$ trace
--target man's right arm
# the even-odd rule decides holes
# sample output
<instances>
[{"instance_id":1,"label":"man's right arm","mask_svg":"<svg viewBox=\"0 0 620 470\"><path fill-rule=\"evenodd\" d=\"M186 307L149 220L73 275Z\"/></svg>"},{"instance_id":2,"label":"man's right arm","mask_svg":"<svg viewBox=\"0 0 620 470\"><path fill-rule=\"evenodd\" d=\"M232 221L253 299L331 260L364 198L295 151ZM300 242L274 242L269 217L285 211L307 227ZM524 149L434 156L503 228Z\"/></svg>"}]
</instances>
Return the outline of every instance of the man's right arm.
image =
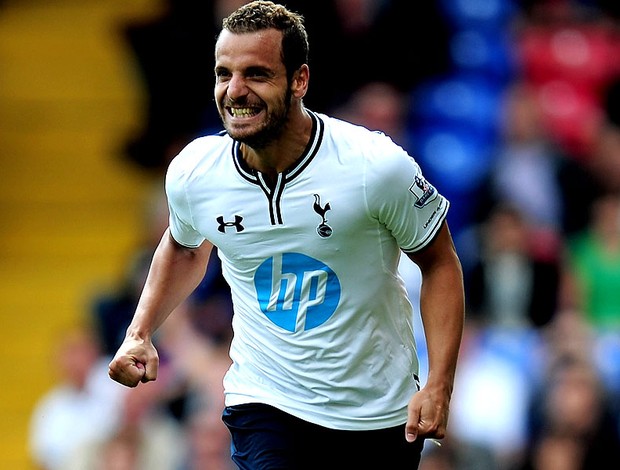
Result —
<instances>
[{"instance_id":1,"label":"man's right arm","mask_svg":"<svg viewBox=\"0 0 620 470\"><path fill-rule=\"evenodd\" d=\"M126 386L135 387L141 382L156 380L159 362L157 352L152 343L152 336L174 309L184 301L195 289L204 277L212 247L211 243L204 241L199 248L188 248L176 243L167 229L155 252L145 284L132 321L127 330L126 337L109 366L109 374L112 379Z\"/></svg>"}]
</instances>

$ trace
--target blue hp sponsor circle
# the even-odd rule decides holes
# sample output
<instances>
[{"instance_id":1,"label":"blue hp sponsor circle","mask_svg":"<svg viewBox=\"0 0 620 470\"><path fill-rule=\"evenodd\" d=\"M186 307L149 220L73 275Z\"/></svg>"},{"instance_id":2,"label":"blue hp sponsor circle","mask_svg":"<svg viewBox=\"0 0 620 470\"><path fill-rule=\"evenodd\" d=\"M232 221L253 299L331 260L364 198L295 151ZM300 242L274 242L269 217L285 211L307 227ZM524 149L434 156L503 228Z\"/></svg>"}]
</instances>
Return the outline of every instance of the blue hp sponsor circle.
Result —
<instances>
[{"instance_id":1,"label":"blue hp sponsor circle","mask_svg":"<svg viewBox=\"0 0 620 470\"><path fill-rule=\"evenodd\" d=\"M258 268L255 277L255 284L258 301L263 312L273 323L284 329L292 332L312 329L322 324L329 319L338 306L341 292L341 285L335 273L325 264L315 259L299 253L285 253L265 260Z\"/></svg>"}]
</instances>

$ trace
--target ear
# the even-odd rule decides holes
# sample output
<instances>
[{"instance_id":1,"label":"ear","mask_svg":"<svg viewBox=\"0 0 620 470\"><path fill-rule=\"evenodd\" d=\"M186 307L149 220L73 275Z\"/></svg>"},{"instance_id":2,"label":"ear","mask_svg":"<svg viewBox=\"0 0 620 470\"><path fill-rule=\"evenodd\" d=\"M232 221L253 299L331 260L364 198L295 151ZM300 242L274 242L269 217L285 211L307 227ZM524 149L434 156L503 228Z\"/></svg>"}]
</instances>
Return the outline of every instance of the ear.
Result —
<instances>
[{"instance_id":1,"label":"ear","mask_svg":"<svg viewBox=\"0 0 620 470\"><path fill-rule=\"evenodd\" d=\"M291 85L291 89L293 96L299 99L303 98L307 92L309 80L309 68L307 64L303 64L298 70L294 72L292 79Z\"/></svg>"}]
</instances>

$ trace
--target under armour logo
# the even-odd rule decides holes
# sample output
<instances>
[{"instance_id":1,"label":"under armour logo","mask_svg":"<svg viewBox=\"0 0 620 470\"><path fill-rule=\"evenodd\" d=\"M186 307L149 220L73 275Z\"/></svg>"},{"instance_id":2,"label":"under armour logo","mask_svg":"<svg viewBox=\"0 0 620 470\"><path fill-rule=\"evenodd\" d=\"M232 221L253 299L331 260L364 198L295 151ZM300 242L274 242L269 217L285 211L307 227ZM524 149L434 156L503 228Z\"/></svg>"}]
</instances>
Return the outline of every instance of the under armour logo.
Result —
<instances>
[{"instance_id":1,"label":"under armour logo","mask_svg":"<svg viewBox=\"0 0 620 470\"><path fill-rule=\"evenodd\" d=\"M331 209L329 201L325 206L321 206L320 201L320 197L318 194L314 194L315 201L313 207L314 211L322 217L322 222L317 228L317 233L323 238L330 237L333 231L331 227L326 223L327 220L325 215L327 211Z\"/></svg>"},{"instance_id":2,"label":"under armour logo","mask_svg":"<svg viewBox=\"0 0 620 470\"><path fill-rule=\"evenodd\" d=\"M226 227L235 227L236 232L240 232L244 230L244 226L241 223L244 217L235 214L235 222L225 222L223 216L218 216L216 219L219 225L217 230L225 234L226 230Z\"/></svg>"}]
</instances>

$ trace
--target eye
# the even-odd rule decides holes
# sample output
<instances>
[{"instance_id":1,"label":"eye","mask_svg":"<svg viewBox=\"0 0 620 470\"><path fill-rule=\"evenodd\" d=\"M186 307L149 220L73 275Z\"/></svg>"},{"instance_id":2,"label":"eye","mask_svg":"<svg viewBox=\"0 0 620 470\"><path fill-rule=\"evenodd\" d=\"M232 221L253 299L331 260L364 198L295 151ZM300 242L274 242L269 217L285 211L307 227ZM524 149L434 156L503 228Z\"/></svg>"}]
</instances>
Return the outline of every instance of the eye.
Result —
<instances>
[{"instance_id":1,"label":"eye","mask_svg":"<svg viewBox=\"0 0 620 470\"><path fill-rule=\"evenodd\" d=\"M215 72L216 81L219 82L225 81L231 77L231 73L227 70L223 69L216 69Z\"/></svg>"},{"instance_id":2,"label":"eye","mask_svg":"<svg viewBox=\"0 0 620 470\"><path fill-rule=\"evenodd\" d=\"M255 68L249 68L246 72L246 76L248 79L259 80L265 80L271 77L272 75L269 71L263 68L257 67Z\"/></svg>"}]
</instances>

